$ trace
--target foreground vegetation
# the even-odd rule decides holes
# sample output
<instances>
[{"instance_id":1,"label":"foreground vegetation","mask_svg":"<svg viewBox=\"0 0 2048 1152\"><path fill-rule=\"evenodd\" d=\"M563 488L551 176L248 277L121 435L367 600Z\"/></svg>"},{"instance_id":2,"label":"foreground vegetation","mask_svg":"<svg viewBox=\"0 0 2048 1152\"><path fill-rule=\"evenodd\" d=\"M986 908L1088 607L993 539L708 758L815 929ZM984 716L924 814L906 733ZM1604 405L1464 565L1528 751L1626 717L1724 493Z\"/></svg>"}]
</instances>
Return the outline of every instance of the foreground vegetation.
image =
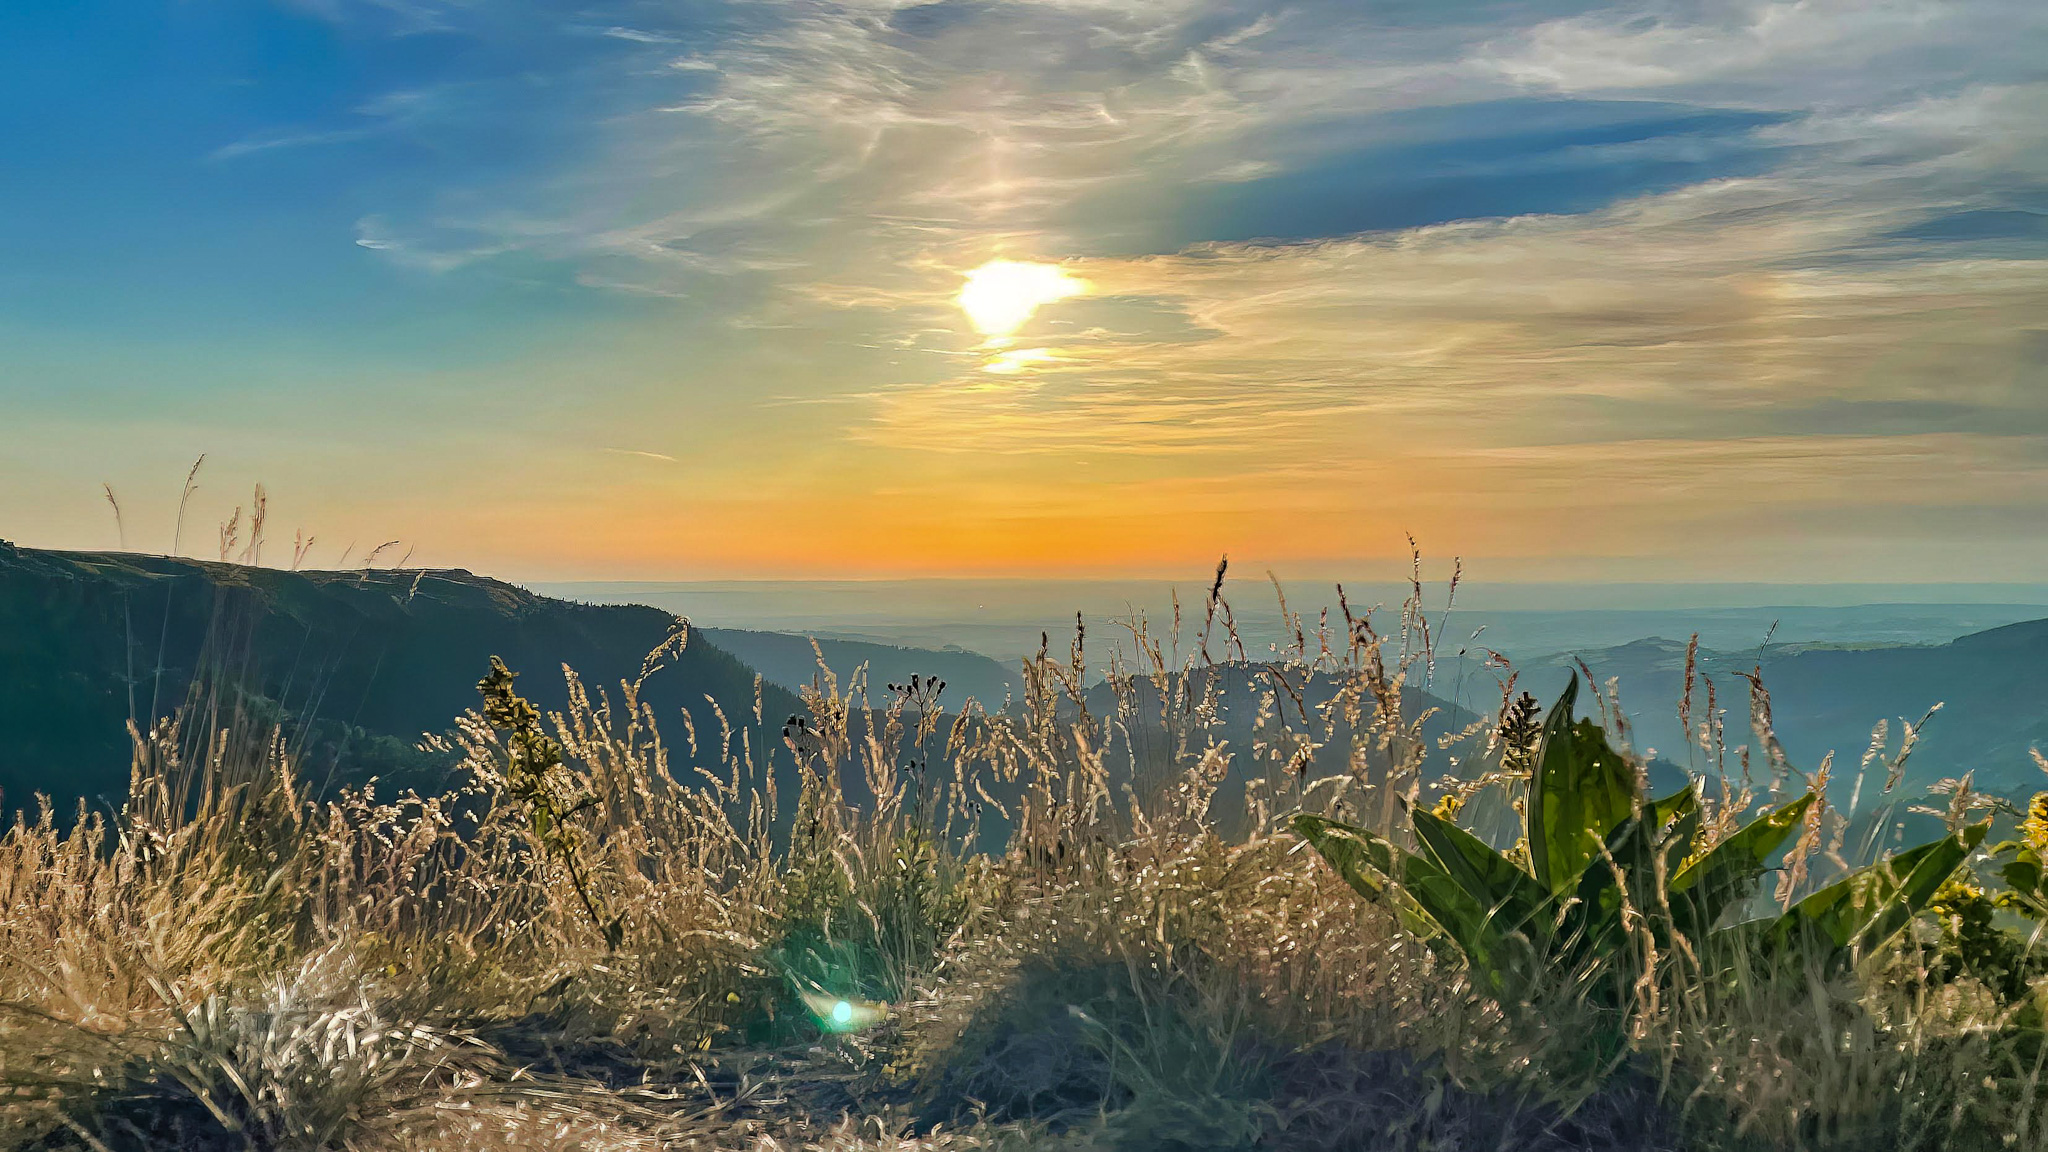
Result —
<instances>
[{"instance_id":1,"label":"foreground vegetation","mask_svg":"<svg viewBox=\"0 0 2048 1152\"><path fill-rule=\"evenodd\" d=\"M1610 690L1574 725L1570 695L1545 711L1500 660L1501 713L1431 739L1403 700L1435 655L1419 596L1391 620L1294 621L1292 650L1250 662L1232 634L1221 574L1197 625L1156 638L1137 620L1111 708L1092 707L1081 643L1026 663L1024 699L1000 711L948 706L943 685L918 678L877 691L822 675L800 716L727 716L710 732L681 712L672 744L640 691L687 638L653 652L637 681L588 691L571 676L568 710L543 716L499 665L443 748L461 758L460 786L438 795L308 794L278 733L218 697L177 724L138 733L131 793L119 817L24 820L0 841L0 1149L76 1149L1132 1149L2048 1149L2032 918L2047 912L2048 803L1985 851L1987 802L1959 780L1940 798L1949 836L1925 846L1848 844L1858 811L1831 807L1827 764L1805 778L1777 752L1762 682L1748 684L1752 738L1733 738L1712 682L1682 700L1697 778L1682 794L1651 799ZM1900 748L1873 743L1862 767L1893 797ZM794 795L768 761L771 740L802 769Z\"/></svg>"}]
</instances>

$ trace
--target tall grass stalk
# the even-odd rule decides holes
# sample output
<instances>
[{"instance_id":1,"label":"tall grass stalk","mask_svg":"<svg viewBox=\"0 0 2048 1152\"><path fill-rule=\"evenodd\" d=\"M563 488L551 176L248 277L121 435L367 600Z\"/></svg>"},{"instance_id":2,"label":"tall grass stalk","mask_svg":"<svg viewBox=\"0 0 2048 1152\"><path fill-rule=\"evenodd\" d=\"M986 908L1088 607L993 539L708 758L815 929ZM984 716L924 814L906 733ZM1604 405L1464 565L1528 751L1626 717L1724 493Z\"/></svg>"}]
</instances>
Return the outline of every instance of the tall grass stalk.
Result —
<instances>
[{"instance_id":1,"label":"tall grass stalk","mask_svg":"<svg viewBox=\"0 0 2048 1152\"><path fill-rule=\"evenodd\" d=\"M714 732L656 713L642 690L688 633L653 653L632 682L588 686L567 669L569 708L512 724L479 708L427 742L461 757L463 784L441 795L381 795L374 782L316 797L298 781L287 733L217 708L134 734L135 765L124 809L60 822L47 807L0 832L0 1112L0 1147L135 1148L174 1130L193 1147L256 1149L648 1148L1343 1147L2045 1148L2039 1016L1967 979L1939 979L1930 929L1846 967L1770 968L1700 956L1706 940L1660 939L1629 909L1627 1051L1583 1074L1585 971L1542 972L1544 1015L1496 1002L1458 963L1409 933L1393 909L1364 903L1286 828L1298 812L1336 815L1407 844L1408 810L1432 806L1499 833L1526 807L1534 703L1505 659L1488 658L1502 695L1496 715L1467 716L1428 695L1444 622L1423 611L1420 576L1392 622L1343 593L1310 625L1277 599L1287 641L1267 657L1247 654L1219 567L1198 620L1127 620L1107 679L1094 675L1085 629L1023 662L1021 700L987 709L921 679L879 690L821 667L798 716L723 715ZM1718 686L1688 671L1680 716L1694 739L1709 844L1796 775L1769 730L1768 692L1750 680L1755 742L1730 735ZM1818 804L1783 874L1790 901L1839 872L1843 815ZM516 776L546 746L547 834L536 834L536 792Z\"/></svg>"}]
</instances>

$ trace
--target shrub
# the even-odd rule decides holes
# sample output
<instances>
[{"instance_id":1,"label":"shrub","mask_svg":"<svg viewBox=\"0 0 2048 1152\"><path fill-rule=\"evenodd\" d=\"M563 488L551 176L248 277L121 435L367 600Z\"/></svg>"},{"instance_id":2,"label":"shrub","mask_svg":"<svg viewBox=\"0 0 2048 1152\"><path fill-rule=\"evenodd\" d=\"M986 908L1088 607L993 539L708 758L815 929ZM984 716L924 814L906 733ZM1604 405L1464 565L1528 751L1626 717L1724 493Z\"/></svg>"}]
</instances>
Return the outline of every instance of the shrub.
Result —
<instances>
[{"instance_id":1,"label":"shrub","mask_svg":"<svg viewBox=\"0 0 2048 1152\"><path fill-rule=\"evenodd\" d=\"M1602 1064L1618 1059L1645 998L1657 995L1656 957L1680 953L1698 963L1723 965L1736 947L1779 953L1818 946L1831 957L1866 953L1900 931L1935 895L1984 836L1983 824L1841 878L1772 918L1722 926L1817 800L1813 792L1764 813L1718 841L1706 842L1694 785L1659 800L1647 797L1639 770L1611 747L1597 722L1572 719L1576 674L1545 721L1528 788L1522 864L1433 811L1410 812L1418 851L1408 851L1371 832L1311 813L1295 816L1294 827L1362 895L1392 902L1416 934L1462 956L1484 989L1509 1005L1528 1004L1547 1014L1559 1011L1559 996L1591 1010L1591 1054ZM1718 979L1723 971L1711 967L1694 978Z\"/></svg>"}]
</instances>

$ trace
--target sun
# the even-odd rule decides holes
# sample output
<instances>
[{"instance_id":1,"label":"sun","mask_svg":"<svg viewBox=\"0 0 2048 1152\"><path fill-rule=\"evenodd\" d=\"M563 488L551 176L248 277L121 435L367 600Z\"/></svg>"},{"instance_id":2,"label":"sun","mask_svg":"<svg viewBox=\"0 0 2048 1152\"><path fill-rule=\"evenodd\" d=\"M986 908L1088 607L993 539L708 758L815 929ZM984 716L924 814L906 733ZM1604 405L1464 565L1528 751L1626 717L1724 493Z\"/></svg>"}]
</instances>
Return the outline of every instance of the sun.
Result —
<instances>
[{"instance_id":1,"label":"sun","mask_svg":"<svg viewBox=\"0 0 2048 1152\"><path fill-rule=\"evenodd\" d=\"M1012 335L1026 323L1040 306L1086 293L1089 284L1052 264L996 259L965 273L966 282L955 299L976 329L987 338L999 339Z\"/></svg>"}]
</instances>

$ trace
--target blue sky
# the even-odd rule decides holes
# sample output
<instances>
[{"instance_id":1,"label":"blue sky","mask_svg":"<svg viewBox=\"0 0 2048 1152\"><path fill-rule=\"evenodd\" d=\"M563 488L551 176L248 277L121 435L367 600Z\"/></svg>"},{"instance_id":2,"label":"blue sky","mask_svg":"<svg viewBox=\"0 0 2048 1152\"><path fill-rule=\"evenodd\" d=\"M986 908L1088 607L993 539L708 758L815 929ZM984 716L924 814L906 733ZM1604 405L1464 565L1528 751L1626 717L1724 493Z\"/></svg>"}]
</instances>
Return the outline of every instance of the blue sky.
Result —
<instances>
[{"instance_id":1,"label":"blue sky","mask_svg":"<svg viewBox=\"0 0 2048 1152\"><path fill-rule=\"evenodd\" d=\"M2048 8L2029 0L1585 4L1020 0L552 4L487 0L107 0L0 7L0 537L72 547L115 543L100 484L121 494L134 546L163 547L186 466L210 453L197 513L211 529L260 478L276 496L273 521L318 534L328 563L353 541L404 538L428 560L536 577L1183 572L1219 552L1319 572L1403 555L1406 531L1512 579L2031 579L2048 553ZM993 339L954 302L967 272L993 259L1056 264L1078 289Z\"/></svg>"}]
</instances>

